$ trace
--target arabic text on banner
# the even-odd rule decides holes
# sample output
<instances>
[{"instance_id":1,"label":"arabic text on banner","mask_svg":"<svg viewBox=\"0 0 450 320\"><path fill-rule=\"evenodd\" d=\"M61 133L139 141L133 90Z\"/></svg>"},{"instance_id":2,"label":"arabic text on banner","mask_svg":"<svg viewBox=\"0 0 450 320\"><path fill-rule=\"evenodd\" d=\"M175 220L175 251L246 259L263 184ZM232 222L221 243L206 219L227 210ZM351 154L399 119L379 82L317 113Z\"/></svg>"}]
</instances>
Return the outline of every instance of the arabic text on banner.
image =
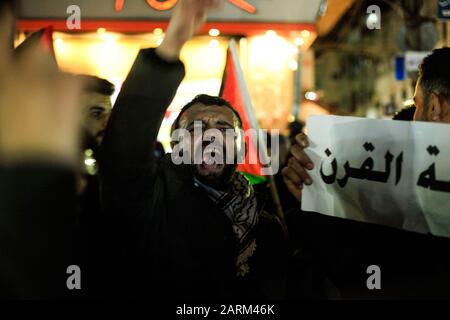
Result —
<instances>
[{"instance_id":1,"label":"arabic text on banner","mask_svg":"<svg viewBox=\"0 0 450 320\"><path fill-rule=\"evenodd\" d=\"M302 210L316 212L332 216L372 223L380 224L412 231L450 237L450 138L450 125L427 123L331 116L313 116L308 119L307 128L311 146L305 150L315 165L315 169L309 172L313 180L313 184L304 188L302 198Z\"/></svg>"}]
</instances>

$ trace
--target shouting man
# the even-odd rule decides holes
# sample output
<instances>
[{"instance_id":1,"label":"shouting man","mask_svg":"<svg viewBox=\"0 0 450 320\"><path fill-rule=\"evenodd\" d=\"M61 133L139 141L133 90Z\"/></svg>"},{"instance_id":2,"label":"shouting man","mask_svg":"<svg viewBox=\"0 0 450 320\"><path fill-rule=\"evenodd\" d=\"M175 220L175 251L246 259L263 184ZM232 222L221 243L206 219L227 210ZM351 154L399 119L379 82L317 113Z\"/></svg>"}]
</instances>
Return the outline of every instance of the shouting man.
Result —
<instances>
[{"instance_id":1,"label":"shouting man","mask_svg":"<svg viewBox=\"0 0 450 320\"><path fill-rule=\"evenodd\" d=\"M158 161L154 158L152 149L167 108L172 100L184 75L184 66L179 60L180 51L204 20L207 9L218 2L211 0L180 0L176 7L163 42L156 50L148 49L140 52L124 84L115 106L104 137L100 167L104 206L107 213L112 214L112 234L119 257L112 262L118 267L116 274L122 275L122 288L133 296L197 298L222 298L226 297L279 298L283 295L286 258L282 228L275 216L264 212L264 202L254 191L245 178L237 172L235 164L211 163L205 159L196 164L193 160L177 165L170 154ZM217 97L200 95L183 108L173 127L188 131L215 129L224 133L226 129L237 131L242 128L241 118L228 102ZM192 150L199 149L203 155L209 154L204 131L199 140L192 136ZM213 153L224 152L224 146Z\"/></svg>"}]
</instances>

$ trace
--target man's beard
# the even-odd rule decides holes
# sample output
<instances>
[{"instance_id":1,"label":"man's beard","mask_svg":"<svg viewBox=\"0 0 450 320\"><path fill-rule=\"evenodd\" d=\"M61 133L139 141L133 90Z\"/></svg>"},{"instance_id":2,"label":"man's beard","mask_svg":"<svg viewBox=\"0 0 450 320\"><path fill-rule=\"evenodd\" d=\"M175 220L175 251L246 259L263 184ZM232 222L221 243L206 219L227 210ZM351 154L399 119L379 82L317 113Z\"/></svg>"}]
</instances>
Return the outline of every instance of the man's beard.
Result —
<instances>
[{"instance_id":1,"label":"man's beard","mask_svg":"<svg viewBox=\"0 0 450 320\"><path fill-rule=\"evenodd\" d=\"M197 154L202 155L202 164L195 163L191 165L191 169L195 178L200 182L217 190L225 190L230 186L237 168L237 160L235 155L234 157L234 161L227 163L227 148L223 145L214 146L212 142L204 141L196 146L193 159Z\"/></svg>"},{"instance_id":2,"label":"man's beard","mask_svg":"<svg viewBox=\"0 0 450 320\"><path fill-rule=\"evenodd\" d=\"M221 165L223 169L216 171L209 171L204 169L204 164L193 164L191 166L193 173L194 177L200 181L200 182L217 190L226 190L230 185L233 179L236 172L237 164L227 164Z\"/></svg>"}]
</instances>

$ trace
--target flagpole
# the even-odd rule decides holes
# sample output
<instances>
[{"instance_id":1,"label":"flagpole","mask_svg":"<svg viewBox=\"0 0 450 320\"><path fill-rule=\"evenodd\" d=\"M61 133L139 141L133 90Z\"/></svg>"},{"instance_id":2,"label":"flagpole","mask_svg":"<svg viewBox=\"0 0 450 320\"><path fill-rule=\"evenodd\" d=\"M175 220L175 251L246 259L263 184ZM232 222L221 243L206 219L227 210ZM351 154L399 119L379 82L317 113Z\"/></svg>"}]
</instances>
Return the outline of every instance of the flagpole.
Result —
<instances>
[{"instance_id":1,"label":"flagpole","mask_svg":"<svg viewBox=\"0 0 450 320\"><path fill-rule=\"evenodd\" d=\"M235 40L231 39L229 45L232 59L235 67L236 75L239 86L242 90L242 98L248 121L250 128L257 130L257 145L261 162L269 165L270 161L268 154L267 145L263 143L264 140L254 110L252 101L244 76L238 56L237 48ZM287 235L287 226L278 191L273 174L269 176L269 184L276 212L284 230L285 235Z\"/></svg>"},{"instance_id":2,"label":"flagpole","mask_svg":"<svg viewBox=\"0 0 450 320\"><path fill-rule=\"evenodd\" d=\"M269 175L269 184L271 192L272 197L276 211L277 215L280 220L285 236L287 237L288 233L288 230L286 221L283 208L280 199L278 190L275 179L273 175Z\"/></svg>"}]
</instances>

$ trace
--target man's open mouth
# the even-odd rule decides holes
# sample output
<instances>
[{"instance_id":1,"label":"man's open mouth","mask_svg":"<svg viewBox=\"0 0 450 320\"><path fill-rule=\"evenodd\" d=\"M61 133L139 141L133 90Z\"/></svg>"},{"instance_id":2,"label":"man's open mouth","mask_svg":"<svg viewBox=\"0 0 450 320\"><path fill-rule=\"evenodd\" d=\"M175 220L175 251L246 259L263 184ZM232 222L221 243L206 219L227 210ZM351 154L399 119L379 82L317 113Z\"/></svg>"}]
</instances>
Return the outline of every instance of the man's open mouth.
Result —
<instances>
[{"instance_id":1,"label":"man's open mouth","mask_svg":"<svg viewBox=\"0 0 450 320\"><path fill-rule=\"evenodd\" d=\"M201 166L202 169L214 171L215 170L221 170L223 167L225 159L224 159L222 151L216 148L210 148L208 147L204 149L203 154L203 160Z\"/></svg>"}]
</instances>

